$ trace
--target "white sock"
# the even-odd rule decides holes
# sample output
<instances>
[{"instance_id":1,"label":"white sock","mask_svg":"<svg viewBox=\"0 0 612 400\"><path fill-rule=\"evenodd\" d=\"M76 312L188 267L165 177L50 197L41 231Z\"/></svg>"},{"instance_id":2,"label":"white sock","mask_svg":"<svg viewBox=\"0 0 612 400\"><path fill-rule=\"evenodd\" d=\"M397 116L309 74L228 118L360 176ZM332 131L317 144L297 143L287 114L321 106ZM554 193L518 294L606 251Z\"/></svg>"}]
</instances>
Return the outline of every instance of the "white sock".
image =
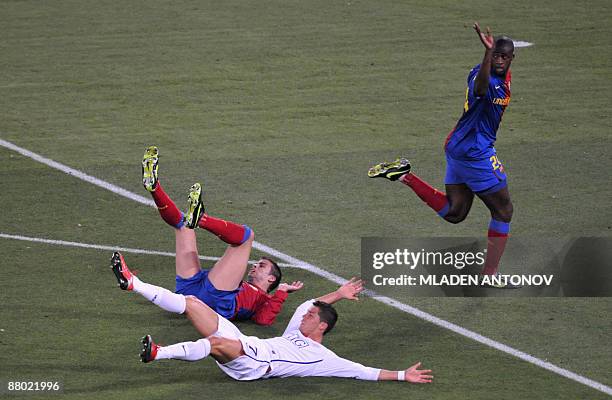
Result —
<instances>
[{"instance_id":1,"label":"white sock","mask_svg":"<svg viewBox=\"0 0 612 400\"><path fill-rule=\"evenodd\" d=\"M184 313L186 306L186 301L183 295L174 293L164 288L142 282L140 279L134 276L133 279L133 290L141 295L161 308L167 311L180 314Z\"/></svg>"},{"instance_id":2,"label":"white sock","mask_svg":"<svg viewBox=\"0 0 612 400\"><path fill-rule=\"evenodd\" d=\"M185 342L167 346L159 347L157 351L156 360L163 359L173 359L189 361L197 361L209 356L211 349L211 345L208 339L201 339L194 342Z\"/></svg>"}]
</instances>

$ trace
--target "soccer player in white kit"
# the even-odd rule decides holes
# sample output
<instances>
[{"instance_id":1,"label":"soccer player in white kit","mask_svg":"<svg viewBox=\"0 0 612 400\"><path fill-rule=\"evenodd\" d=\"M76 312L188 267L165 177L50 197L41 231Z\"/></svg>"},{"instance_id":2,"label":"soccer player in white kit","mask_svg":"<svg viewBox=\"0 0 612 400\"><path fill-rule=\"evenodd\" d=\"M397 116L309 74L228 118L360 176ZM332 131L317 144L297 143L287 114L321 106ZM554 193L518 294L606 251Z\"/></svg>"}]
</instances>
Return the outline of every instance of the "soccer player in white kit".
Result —
<instances>
[{"instance_id":1,"label":"soccer player in white kit","mask_svg":"<svg viewBox=\"0 0 612 400\"><path fill-rule=\"evenodd\" d=\"M306 301L297 308L282 336L268 339L243 335L238 328L197 298L174 293L166 289L145 283L134 276L124 264L120 272L133 286L133 290L167 311L186 315L204 338L193 342L185 342L167 346L160 346L154 343L149 334L142 339L141 361L146 362L167 359L198 361L210 355L227 375L237 380L251 380L277 377L306 376L353 378L363 380L396 380L417 383L428 383L432 381L431 370L420 370L420 362L405 370L393 371L368 367L340 357L322 345L323 336L333 328L337 319L337 313L331 305L342 299L357 300L360 292L364 290L363 281L353 278L335 291L315 299Z\"/></svg>"}]
</instances>

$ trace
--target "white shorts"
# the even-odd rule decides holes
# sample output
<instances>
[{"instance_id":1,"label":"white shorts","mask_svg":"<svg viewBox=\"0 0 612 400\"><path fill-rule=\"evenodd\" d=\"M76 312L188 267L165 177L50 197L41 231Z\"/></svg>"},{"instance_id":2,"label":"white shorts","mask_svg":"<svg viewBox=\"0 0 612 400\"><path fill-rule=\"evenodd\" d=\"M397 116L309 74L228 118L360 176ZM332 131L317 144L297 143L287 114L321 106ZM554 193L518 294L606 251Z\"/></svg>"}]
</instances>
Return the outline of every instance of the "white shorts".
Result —
<instances>
[{"instance_id":1,"label":"white shorts","mask_svg":"<svg viewBox=\"0 0 612 400\"><path fill-rule=\"evenodd\" d=\"M220 315L219 320L218 330L213 336L239 340L242 344L245 355L224 364L217 363L222 371L235 380L254 380L262 378L268 372L270 364L267 350L261 343L260 339L243 335L235 325Z\"/></svg>"},{"instance_id":2,"label":"white shorts","mask_svg":"<svg viewBox=\"0 0 612 400\"><path fill-rule=\"evenodd\" d=\"M215 336L231 339L239 339L244 336L236 326L228 320L220 315L218 315L218 330L212 335Z\"/></svg>"},{"instance_id":3,"label":"white shorts","mask_svg":"<svg viewBox=\"0 0 612 400\"><path fill-rule=\"evenodd\" d=\"M264 362L256 360L246 355L244 355L224 364L217 363L220 369L230 377L236 380L245 381L256 380L264 377L269 369L269 362Z\"/></svg>"}]
</instances>

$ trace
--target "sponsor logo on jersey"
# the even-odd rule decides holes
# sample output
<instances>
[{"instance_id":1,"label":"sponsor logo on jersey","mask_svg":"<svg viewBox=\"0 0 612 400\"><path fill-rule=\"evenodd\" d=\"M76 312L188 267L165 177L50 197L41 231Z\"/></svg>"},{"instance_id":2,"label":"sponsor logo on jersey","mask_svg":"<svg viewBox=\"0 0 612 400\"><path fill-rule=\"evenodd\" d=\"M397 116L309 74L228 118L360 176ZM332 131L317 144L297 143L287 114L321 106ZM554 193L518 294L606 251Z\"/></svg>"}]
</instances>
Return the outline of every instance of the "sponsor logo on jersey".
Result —
<instances>
[{"instance_id":1,"label":"sponsor logo on jersey","mask_svg":"<svg viewBox=\"0 0 612 400\"><path fill-rule=\"evenodd\" d=\"M495 105L506 106L508 105L510 101L510 97L506 97L504 98L494 98L493 100L493 104Z\"/></svg>"},{"instance_id":2,"label":"sponsor logo on jersey","mask_svg":"<svg viewBox=\"0 0 612 400\"><path fill-rule=\"evenodd\" d=\"M309 345L308 341L302 339L299 335L295 334L289 334L284 336L287 340L288 340L294 345L299 348L308 347Z\"/></svg>"}]
</instances>

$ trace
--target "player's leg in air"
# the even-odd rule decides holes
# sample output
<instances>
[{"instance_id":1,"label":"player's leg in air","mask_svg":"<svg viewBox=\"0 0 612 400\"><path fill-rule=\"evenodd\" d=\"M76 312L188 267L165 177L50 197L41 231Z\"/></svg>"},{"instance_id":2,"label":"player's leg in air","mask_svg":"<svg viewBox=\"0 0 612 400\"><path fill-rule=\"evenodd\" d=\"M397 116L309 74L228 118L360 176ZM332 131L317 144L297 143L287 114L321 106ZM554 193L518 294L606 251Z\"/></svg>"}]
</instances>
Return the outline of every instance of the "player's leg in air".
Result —
<instances>
[{"instance_id":1,"label":"player's leg in air","mask_svg":"<svg viewBox=\"0 0 612 400\"><path fill-rule=\"evenodd\" d=\"M242 335L238 328L226 319L222 318L210 307L193 296L186 296L185 301L185 309L184 313L203 338L196 341L191 341L162 346L155 343L150 335L143 337L141 341L142 346L140 354L142 362L147 363L155 360L170 359L189 361L198 361L210 355L221 364L234 360L244 354L242 344L238 338Z\"/></svg>"},{"instance_id":2,"label":"player's leg in air","mask_svg":"<svg viewBox=\"0 0 612 400\"><path fill-rule=\"evenodd\" d=\"M163 220L175 229L176 251L176 268L177 292L187 295L194 295L206 302L223 315L229 318L233 313L235 295L246 272L254 235L250 227L219 219L206 214L202 200L202 189L200 184L193 184L189 194L189 208L186 215L181 212L173 201L165 192L158 178L158 167L159 153L157 147L151 146L146 149L142 162L143 184L146 190L150 192ZM225 253L211 270L203 270L200 263L194 227L200 227L214 234L230 245ZM221 299L218 305L216 299Z\"/></svg>"},{"instance_id":3,"label":"player's leg in air","mask_svg":"<svg viewBox=\"0 0 612 400\"><path fill-rule=\"evenodd\" d=\"M174 293L164 288L143 282L130 271L123 257L119 252L115 252L111 259L111 268L117 279L121 289L138 293L164 310L173 313L186 315L204 338L194 342L186 342L163 347L156 345L148 334L142 340L141 361L148 362L158 359L165 359L169 358L190 361L197 361L211 354L216 359L220 362L226 362L238 357L242 349L241 343L237 340L212 337L212 335L222 333L226 336L233 336L237 338L240 334L239 330L232 324L226 320L220 319L218 314L210 307L195 297Z\"/></svg>"},{"instance_id":4,"label":"player's leg in air","mask_svg":"<svg viewBox=\"0 0 612 400\"><path fill-rule=\"evenodd\" d=\"M446 184L446 193L438 190L430 185L412 172L410 162L404 158L400 158L390 163L381 163L374 166L369 170L368 175L371 178L382 177L394 181L399 181L411 188L419 198L423 201L441 217L447 221L455 224L463 221L469 213L473 202L474 194L470 188L464 183L460 183Z\"/></svg>"},{"instance_id":5,"label":"player's leg in air","mask_svg":"<svg viewBox=\"0 0 612 400\"><path fill-rule=\"evenodd\" d=\"M219 219L206 214L202 200L202 191L200 183L196 183L191 187L189 195L189 207L185 217L185 225L192 232L197 227L205 229L214 234L229 245L221 258L217 261L208 274L208 278L216 289L229 291L238 289L246 272L254 238L254 233L250 227Z\"/></svg>"},{"instance_id":6,"label":"player's leg in air","mask_svg":"<svg viewBox=\"0 0 612 400\"><path fill-rule=\"evenodd\" d=\"M491 172L491 163L472 163L468 165L456 165L456 161L447 159L448 163L445 180L446 193L437 190L412 172L410 162L404 158L399 158L393 162L376 164L368 172L368 177L373 178L381 177L394 181L399 181L408 186L414 191L416 195L445 220L451 223L461 223L467 216L471 208L475 193L491 211L491 219L488 232L487 254L482 274L493 275L497 273L500 259L503 254L509 232L512 213L512 206L507 186L506 177L499 161L495 158L498 168ZM512 285L505 285L508 289Z\"/></svg>"},{"instance_id":7,"label":"player's leg in air","mask_svg":"<svg viewBox=\"0 0 612 400\"><path fill-rule=\"evenodd\" d=\"M144 336L141 340L141 346L140 358L143 363L148 363L157 360L170 359L188 361L198 361L205 358L210 355L220 364L224 364L234 360L244 354L242 344L239 339L218 336L218 334L193 341L183 342L165 346L161 346L155 343L150 335ZM226 323L230 324L226 319ZM206 306L203 302L202 305Z\"/></svg>"}]
</instances>

